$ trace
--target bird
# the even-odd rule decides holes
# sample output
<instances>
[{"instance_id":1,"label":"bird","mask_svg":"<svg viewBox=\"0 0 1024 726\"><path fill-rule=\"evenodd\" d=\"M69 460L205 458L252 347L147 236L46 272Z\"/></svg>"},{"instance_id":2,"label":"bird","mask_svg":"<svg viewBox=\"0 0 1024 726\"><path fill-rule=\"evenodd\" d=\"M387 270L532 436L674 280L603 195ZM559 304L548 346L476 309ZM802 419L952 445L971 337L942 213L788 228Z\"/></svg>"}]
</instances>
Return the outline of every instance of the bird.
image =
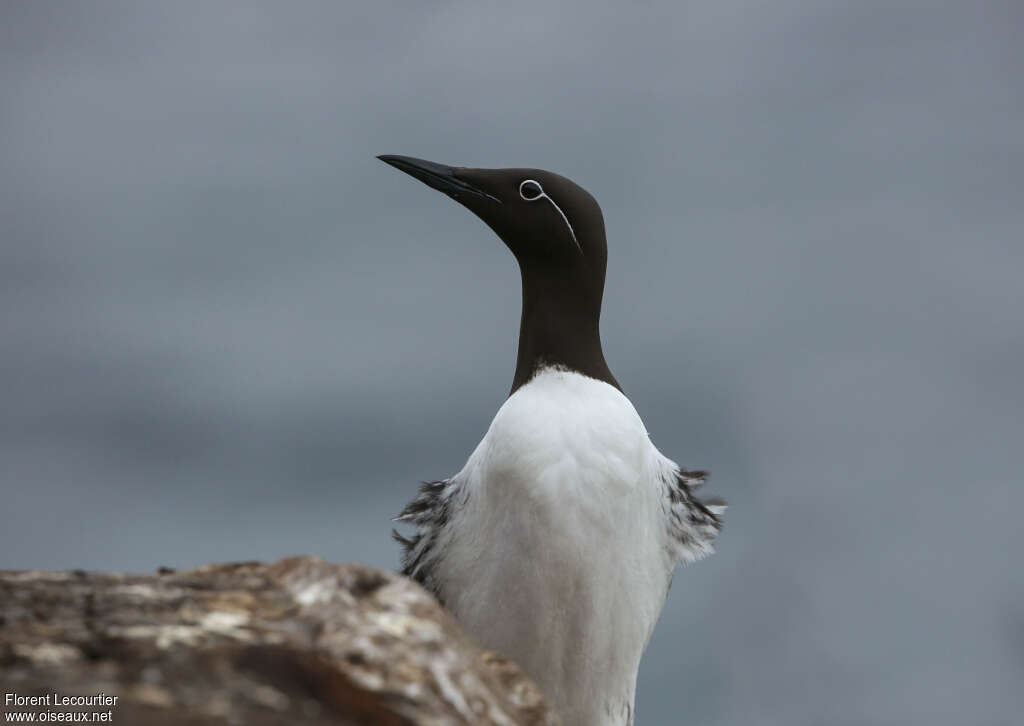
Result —
<instances>
[{"instance_id":1,"label":"bird","mask_svg":"<svg viewBox=\"0 0 1024 726\"><path fill-rule=\"evenodd\" d=\"M455 167L406 156L382 155L379 159L443 193L470 210L497 234L518 261L522 285L522 305L516 365L510 393L460 472L447 478L426 483L395 519L416 529L410 537L393 532L401 547L402 573L426 587L477 643L509 658L537 683L565 726L632 726L634 718L636 680L640 661L662 610L677 566L711 554L726 502L696 496L708 473L680 467L654 447L642 420L608 366L602 348L599 327L607 264L607 243L602 210L592 195L565 177L541 169Z\"/></svg>"}]
</instances>

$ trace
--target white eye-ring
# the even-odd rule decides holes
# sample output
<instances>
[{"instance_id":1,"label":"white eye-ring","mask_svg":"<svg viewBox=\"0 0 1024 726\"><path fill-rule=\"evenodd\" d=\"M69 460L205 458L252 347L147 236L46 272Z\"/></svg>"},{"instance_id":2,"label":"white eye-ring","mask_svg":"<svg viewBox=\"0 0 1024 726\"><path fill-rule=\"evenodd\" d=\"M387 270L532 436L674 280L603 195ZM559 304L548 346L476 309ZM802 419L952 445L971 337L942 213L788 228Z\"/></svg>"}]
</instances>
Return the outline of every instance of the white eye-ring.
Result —
<instances>
[{"instance_id":1,"label":"white eye-ring","mask_svg":"<svg viewBox=\"0 0 1024 726\"><path fill-rule=\"evenodd\" d=\"M573 240L582 255L582 248L579 243L572 227L564 212L561 209L544 191L540 183L532 179L526 179L519 184L519 194L522 199L528 202L532 202L541 199L545 199L551 203L554 208L558 211L569 230Z\"/></svg>"},{"instance_id":2,"label":"white eye-ring","mask_svg":"<svg viewBox=\"0 0 1024 726\"><path fill-rule=\"evenodd\" d=\"M572 226L562 210L545 192L541 182L534 179L523 179L519 184L519 197L526 202L535 202L540 199L544 199L548 200L558 213L562 216L562 220L568 228L577 249L583 254L583 247L580 246L580 241L575 238L575 231L572 230Z\"/></svg>"},{"instance_id":3,"label":"white eye-ring","mask_svg":"<svg viewBox=\"0 0 1024 726\"><path fill-rule=\"evenodd\" d=\"M519 187L519 193L522 199L526 201L533 201L544 195L543 189L539 183L531 179L527 179L522 182Z\"/></svg>"}]
</instances>

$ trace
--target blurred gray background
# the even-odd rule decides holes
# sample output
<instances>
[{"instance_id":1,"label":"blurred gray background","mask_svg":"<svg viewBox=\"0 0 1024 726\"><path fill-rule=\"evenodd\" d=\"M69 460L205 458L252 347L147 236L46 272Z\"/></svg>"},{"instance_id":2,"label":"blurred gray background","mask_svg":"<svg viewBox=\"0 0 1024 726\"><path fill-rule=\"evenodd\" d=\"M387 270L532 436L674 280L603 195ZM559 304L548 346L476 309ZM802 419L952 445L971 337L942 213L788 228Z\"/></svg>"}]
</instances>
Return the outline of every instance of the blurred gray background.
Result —
<instances>
[{"instance_id":1,"label":"blurred gray background","mask_svg":"<svg viewBox=\"0 0 1024 726\"><path fill-rule=\"evenodd\" d=\"M717 556L680 572L641 670L639 724L1011 725L1024 713L1024 536L1020 454L1024 440L1024 87L1021 3L710 1L698 3L206 3L4 2L0 8L0 399L1 568L147 569L303 553L394 568L389 522L422 480L455 473L480 438L512 382L519 310L518 273L512 256L482 223L453 202L374 159L380 153L408 154L459 166L542 166L578 180L603 204L611 247L603 329L607 358L663 451L685 465L712 469L711 491L732 503Z\"/></svg>"}]
</instances>

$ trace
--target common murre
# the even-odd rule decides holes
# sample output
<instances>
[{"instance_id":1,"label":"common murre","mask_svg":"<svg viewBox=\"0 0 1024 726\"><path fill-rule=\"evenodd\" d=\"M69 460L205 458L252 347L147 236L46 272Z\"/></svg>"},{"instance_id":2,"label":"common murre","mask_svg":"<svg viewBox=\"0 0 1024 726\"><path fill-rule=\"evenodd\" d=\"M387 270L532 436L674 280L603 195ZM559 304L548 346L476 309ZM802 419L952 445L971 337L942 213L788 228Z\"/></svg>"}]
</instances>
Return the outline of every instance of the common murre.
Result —
<instances>
[{"instance_id":1,"label":"common murre","mask_svg":"<svg viewBox=\"0 0 1024 726\"><path fill-rule=\"evenodd\" d=\"M635 683L640 660L664 604L676 565L710 554L725 505L719 500L700 501L695 494L706 472L683 470L655 449L640 418L609 369L602 351L599 328L607 255L603 216L594 197L569 180L545 170L455 168L410 157L385 155L378 158L455 199L475 213L499 235L520 263L523 299L517 365L510 394L462 470L448 479L427 483L396 519L417 526L411 539L394 534L403 546L403 572L433 592L474 640L515 660L541 687L566 726L625 726L633 722Z\"/></svg>"}]
</instances>

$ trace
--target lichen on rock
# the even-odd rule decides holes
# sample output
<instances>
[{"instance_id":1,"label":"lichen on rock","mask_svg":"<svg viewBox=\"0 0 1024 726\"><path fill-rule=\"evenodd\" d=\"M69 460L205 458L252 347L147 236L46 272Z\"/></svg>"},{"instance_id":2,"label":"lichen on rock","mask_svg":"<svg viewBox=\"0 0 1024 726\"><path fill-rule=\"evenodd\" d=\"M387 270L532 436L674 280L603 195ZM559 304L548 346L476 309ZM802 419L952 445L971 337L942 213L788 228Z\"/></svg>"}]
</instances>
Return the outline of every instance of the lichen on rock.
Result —
<instances>
[{"instance_id":1,"label":"lichen on rock","mask_svg":"<svg viewBox=\"0 0 1024 726\"><path fill-rule=\"evenodd\" d=\"M57 692L82 696L103 692L117 697L112 722L129 724L220 726L224 724L268 725L273 724L442 724L547 725L556 723L538 688L509 661L476 647L428 593L405 577L361 566L332 564L313 557L292 557L272 564L248 563L208 565L195 570L144 575L74 572L0 572L0 679L5 691L27 696ZM39 710L5 706L5 710Z\"/></svg>"}]
</instances>

